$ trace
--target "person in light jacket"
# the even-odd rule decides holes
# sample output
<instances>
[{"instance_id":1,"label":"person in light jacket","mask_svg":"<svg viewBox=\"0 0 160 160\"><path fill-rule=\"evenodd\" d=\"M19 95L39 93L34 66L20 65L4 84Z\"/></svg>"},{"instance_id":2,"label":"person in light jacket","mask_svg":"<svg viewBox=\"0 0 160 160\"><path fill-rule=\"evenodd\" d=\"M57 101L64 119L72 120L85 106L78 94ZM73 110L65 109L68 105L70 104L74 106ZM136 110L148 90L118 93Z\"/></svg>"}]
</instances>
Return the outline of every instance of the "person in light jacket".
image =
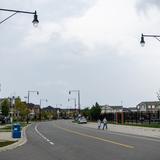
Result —
<instances>
[{"instance_id":1,"label":"person in light jacket","mask_svg":"<svg viewBox=\"0 0 160 160\"><path fill-rule=\"evenodd\" d=\"M105 117L103 120L103 130L106 129L107 129L107 119Z\"/></svg>"},{"instance_id":2,"label":"person in light jacket","mask_svg":"<svg viewBox=\"0 0 160 160\"><path fill-rule=\"evenodd\" d=\"M101 120L99 118L97 122L98 124L98 129L102 128L101 127Z\"/></svg>"}]
</instances>

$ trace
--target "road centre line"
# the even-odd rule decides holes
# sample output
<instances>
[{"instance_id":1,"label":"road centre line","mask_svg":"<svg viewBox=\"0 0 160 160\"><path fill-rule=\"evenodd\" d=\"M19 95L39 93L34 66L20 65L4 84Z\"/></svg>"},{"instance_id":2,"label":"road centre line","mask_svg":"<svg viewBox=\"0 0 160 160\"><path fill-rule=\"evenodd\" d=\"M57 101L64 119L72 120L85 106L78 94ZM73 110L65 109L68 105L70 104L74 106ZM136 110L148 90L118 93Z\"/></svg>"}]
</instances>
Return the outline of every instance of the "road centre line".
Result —
<instances>
[{"instance_id":1,"label":"road centre line","mask_svg":"<svg viewBox=\"0 0 160 160\"><path fill-rule=\"evenodd\" d=\"M111 143L125 148L132 149L134 148L134 146L125 144L110 140L101 138L96 136L88 135L84 133L79 132L65 128L62 127L57 125L58 124L54 124L56 127L65 131L71 133L82 136L94 139L105 142Z\"/></svg>"},{"instance_id":2,"label":"road centre line","mask_svg":"<svg viewBox=\"0 0 160 160\"><path fill-rule=\"evenodd\" d=\"M139 139L150 141L156 142L160 142L160 139L158 139L150 137L146 137L139 135L133 135L125 133L115 132L110 131L109 134L112 135L117 135L129 137Z\"/></svg>"},{"instance_id":3,"label":"road centre line","mask_svg":"<svg viewBox=\"0 0 160 160\"><path fill-rule=\"evenodd\" d=\"M52 145L54 145L54 143L47 138L41 133L39 131L37 127L39 126L37 124L35 127L35 130L37 133L38 134L44 139Z\"/></svg>"}]
</instances>

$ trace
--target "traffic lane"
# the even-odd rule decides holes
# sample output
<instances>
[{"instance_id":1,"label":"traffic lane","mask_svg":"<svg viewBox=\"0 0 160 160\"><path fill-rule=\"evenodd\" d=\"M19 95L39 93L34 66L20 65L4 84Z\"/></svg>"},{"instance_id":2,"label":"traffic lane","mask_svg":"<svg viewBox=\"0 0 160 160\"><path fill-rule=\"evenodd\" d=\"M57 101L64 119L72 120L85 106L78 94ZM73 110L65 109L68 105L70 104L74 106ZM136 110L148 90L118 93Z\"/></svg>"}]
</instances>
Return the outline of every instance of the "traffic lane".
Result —
<instances>
[{"instance_id":1,"label":"traffic lane","mask_svg":"<svg viewBox=\"0 0 160 160\"><path fill-rule=\"evenodd\" d=\"M123 155L127 156L127 160L129 156L130 159L136 159L134 158L141 159L148 159L159 160L160 153L159 152L160 143L158 142L152 141L145 139L141 139L134 137L128 137L120 135L107 135L107 133L96 130L79 127L79 125L72 125L72 123L68 123L61 121L57 121L58 125L62 125L63 123L63 127L68 129L69 127L72 131L73 128L71 127L74 127L74 130L78 128L80 128L81 129L77 131L80 131L86 134L91 134L97 136L97 132L98 132L98 136L103 136L103 138L105 138L109 136L112 139L110 140L121 142L121 143L128 142L128 143L133 145L135 149L129 150L128 149L126 153L120 146L117 151L117 148L113 149L113 144L112 146L109 142L107 145L111 146L111 150L110 152L110 148L106 151L102 149L100 149L101 155L105 152L111 154L113 151L114 149L114 154L119 155L121 155L117 157L119 158L122 156L123 160L124 159L122 155ZM99 148L101 147L97 146L95 146ZM73 138L73 135L72 136ZM84 139L84 136L83 137ZM101 143L102 145L102 142Z\"/></svg>"},{"instance_id":2,"label":"traffic lane","mask_svg":"<svg viewBox=\"0 0 160 160\"><path fill-rule=\"evenodd\" d=\"M3 160L15 160L19 159L24 160L32 160L30 159L37 160L49 160L53 159L54 156L52 148L53 148L48 142L39 135L37 133L35 130L35 128L36 124L33 125L29 127L28 128L26 132L27 138L28 140L26 144L15 149L6 151L4 152L0 152L0 159Z\"/></svg>"},{"instance_id":3,"label":"traffic lane","mask_svg":"<svg viewBox=\"0 0 160 160\"><path fill-rule=\"evenodd\" d=\"M108 131L109 130L100 130L92 128L84 127L85 125L84 123L84 126L74 123L73 123L70 121L60 121L62 120L55 122L55 124L57 124L62 127L65 128L72 130L72 129L77 131L79 132L83 131L83 133L87 134L91 134L95 136L109 139L113 140L113 139L118 142L131 145L135 147L140 147L141 149L145 143L145 147L148 142L151 146L155 146L157 149L157 144L159 148L160 140L160 139L147 137L132 135L120 133ZM141 145L142 143L142 146Z\"/></svg>"},{"instance_id":4,"label":"traffic lane","mask_svg":"<svg viewBox=\"0 0 160 160\"><path fill-rule=\"evenodd\" d=\"M112 136L112 138L117 139L115 138L120 138L122 141L121 137L126 137L133 138L135 142L135 138L137 141L141 140L152 141L158 143L160 142L160 138L155 138L143 136L135 135L133 135L125 133L114 132L112 131L99 129L93 128L85 127L85 124L81 125L83 124L80 125L76 123L71 123L71 121L64 121L66 122L61 121L57 121L57 122L59 125L68 129L70 129L74 127L76 129L80 131L84 129L85 128L86 133L89 132L89 133L93 132L94 134L94 131L97 136L99 135L107 137L105 136ZM127 138L126 140L128 141Z\"/></svg>"},{"instance_id":5,"label":"traffic lane","mask_svg":"<svg viewBox=\"0 0 160 160\"><path fill-rule=\"evenodd\" d=\"M66 130L62 130L62 128L58 128L57 123L55 127L54 125L55 122L48 122L44 123L39 123L37 127L37 128L44 136L53 141L56 145L52 146L43 139L35 130L35 126L31 126L30 130L27 130L28 139L28 143L24 146L17 148L11 155L10 153L4 156L0 155L4 160L7 159L7 160L12 159L19 159L20 156L22 160L29 159L48 159L46 160L53 159L57 160L60 159L76 159L78 160L83 158L92 159L104 158L111 159L137 159L148 159L159 160L156 157L157 152L155 152L155 155L149 157L146 153L146 156L142 155L143 154L138 154L132 150L133 151L129 150L128 151L119 147L108 144L98 140L73 133L67 132ZM75 126L70 123L66 121L57 121L58 125L63 125L68 128L75 129L79 128L79 127L80 126L76 125ZM80 127L80 129L80 130L84 132L88 131L88 129L84 129ZM91 130L89 133L94 133L94 130ZM151 150L153 149L151 146Z\"/></svg>"},{"instance_id":6,"label":"traffic lane","mask_svg":"<svg viewBox=\"0 0 160 160\"><path fill-rule=\"evenodd\" d=\"M105 143L107 142L97 140L83 136L77 135L73 133L66 132L66 131L61 129L56 126L53 125L53 121L52 123L44 124L39 125L38 127L39 131L50 139L54 141L55 143L54 149L55 153L60 159L64 159L64 157L67 160L71 159L76 160L86 159L93 160L101 159L105 159L107 158L108 160L113 159L111 160L116 159L120 160L121 159L125 159L126 153L128 153L128 147L127 149L116 145ZM53 136L53 140L52 138ZM123 155L122 153L123 151Z\"/></svg>"}]
</instances>

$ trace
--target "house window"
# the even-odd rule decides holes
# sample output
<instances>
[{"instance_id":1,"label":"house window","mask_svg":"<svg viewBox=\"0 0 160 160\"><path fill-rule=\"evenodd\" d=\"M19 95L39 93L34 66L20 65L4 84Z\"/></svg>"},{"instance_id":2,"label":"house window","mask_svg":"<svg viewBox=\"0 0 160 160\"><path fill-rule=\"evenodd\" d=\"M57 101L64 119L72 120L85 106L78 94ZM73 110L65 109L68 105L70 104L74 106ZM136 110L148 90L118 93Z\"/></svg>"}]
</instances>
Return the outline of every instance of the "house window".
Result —
<instances>
[{"instance_id":1,"label":"house window","mask_svg":"<svg viewBox=\"0 0 160 160\"><path fill-rule=\"evenodd\" d=\"M152 108L151 107L151 105L148 105L148 109Z\"/></svg>"},{"instance_id":2,"label":"house window","mask_svg":"<svg viewBox=\"0 0 160 160\"><path fill-rule=\"evenodd\" d=\"M152 105L153 110L155 107L155 105Z\"/></svg>"}]
</instances>

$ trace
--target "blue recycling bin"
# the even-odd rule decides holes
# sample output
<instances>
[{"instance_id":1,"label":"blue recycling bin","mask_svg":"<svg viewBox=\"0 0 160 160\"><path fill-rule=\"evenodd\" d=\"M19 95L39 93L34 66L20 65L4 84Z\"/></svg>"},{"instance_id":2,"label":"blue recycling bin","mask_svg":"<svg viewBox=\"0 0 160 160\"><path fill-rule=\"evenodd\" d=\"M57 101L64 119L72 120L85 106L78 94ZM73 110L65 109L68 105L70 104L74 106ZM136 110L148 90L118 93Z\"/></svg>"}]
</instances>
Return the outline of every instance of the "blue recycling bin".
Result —
<instances>
[{"instance_id":1,"label":"blue recycling bin","mask_svg":"<svg viewBox=\"0 0 160 160\"><path fill-rule=\"evenodd\" d=\"M15 124L13 124L12 127L12 138L21 138L21 125L17 123Z\"/></svg>"}]
</instances>

